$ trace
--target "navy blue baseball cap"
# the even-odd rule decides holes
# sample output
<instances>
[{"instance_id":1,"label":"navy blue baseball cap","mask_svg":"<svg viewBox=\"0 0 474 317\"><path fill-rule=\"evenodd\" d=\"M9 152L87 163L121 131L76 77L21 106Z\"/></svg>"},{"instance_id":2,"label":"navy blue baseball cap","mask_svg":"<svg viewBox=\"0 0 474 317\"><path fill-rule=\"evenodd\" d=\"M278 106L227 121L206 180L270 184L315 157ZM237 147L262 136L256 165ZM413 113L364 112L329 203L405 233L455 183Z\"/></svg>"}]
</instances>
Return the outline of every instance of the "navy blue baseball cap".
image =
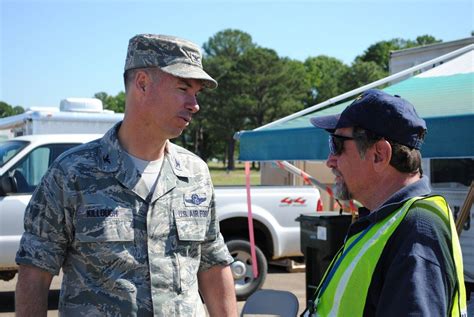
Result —
<instances>
[{"instance_id":1,"label":"navy blue baseball cap","mask_svg":"<svg viewBox=\"0 0 474 317\"><path fill-rule=\"evenodd\" d=\"M311 123L315 126L326 130L331 133L340 128L353 127L359 127L370 131L379 136L411 148L420 149L426 130L426 124L424 120L418 116L413 105L397 95L393 96L377 89L371 89L364 92L341 113L333 115L310 118Z\"/></svg>"}]
</instances>

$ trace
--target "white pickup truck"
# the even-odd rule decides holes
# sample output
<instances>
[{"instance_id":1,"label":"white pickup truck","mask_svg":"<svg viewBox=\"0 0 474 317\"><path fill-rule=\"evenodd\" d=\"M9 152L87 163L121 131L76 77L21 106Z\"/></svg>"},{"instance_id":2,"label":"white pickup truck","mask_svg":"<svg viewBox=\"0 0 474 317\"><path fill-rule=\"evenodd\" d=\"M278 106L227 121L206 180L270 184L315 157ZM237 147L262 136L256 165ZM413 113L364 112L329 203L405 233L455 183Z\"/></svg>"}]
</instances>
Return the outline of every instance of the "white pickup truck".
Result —
<instances>
[{"instance_id":1,"label":"white pickup truck","mask_svg":"<svg viewBox=\"0 0 474 317\"><path fill-rule=\"evenodd\" d=\"M220 219L220 229L235 260L231 267L235 281L236 292L239 299L244 299L263 285L266 276L268 260L302 256L300 249L300 226L295 220L300 214L316 211L320 197L319 191L311 187L274 187L262 186L252 187L251 192L257 260L260 275L253 279L248 227L246 191L244 187L216 187L215 192L217 213ZM52 135L31 135L14 138L0 143L0 279L7 280L12 279L16 273L15 256L23 230L23 222L24 212L33 191L52 162L64 151L74 146L100 137L100 135L84 134L54 134Z\"/></svg>"}]
</instances>

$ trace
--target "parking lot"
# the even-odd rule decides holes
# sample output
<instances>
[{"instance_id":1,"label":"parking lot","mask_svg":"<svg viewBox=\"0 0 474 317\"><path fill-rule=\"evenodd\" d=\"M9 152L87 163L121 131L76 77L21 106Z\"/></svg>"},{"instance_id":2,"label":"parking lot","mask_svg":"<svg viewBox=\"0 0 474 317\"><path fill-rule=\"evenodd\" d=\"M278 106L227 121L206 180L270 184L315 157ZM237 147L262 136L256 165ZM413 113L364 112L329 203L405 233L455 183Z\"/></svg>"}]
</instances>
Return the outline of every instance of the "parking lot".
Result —
<instances>
[{"instance_id":1,"label":"parking lot","mask_svg":"<svg viewBox=\"0 0 474 317\"><path fill-rule=\"evenodd\" d=\"M279 267L275 266L271 266L263 287L265 289L286 290L290 291L296 295L299 301L300 307L300 312L304 311L305 303L305 272L289 273ZM16 278L8 282L0 281L0 317L14 317L13 301L14 295L14 290L16 283ZM53 290L50 295L51 300L49 304L52 309L48 311L48 317L58 316L57 305L57 300L58 290L60 286L60 277L54 277L51 289ZM239 315L245 302L241 300L238 304Z\"/></svg>"},{"instance_id":2,"label":"parking lot","mask_svg":"<svg viewBox=\"0 0 474 317\"><path fill-rule=\"evenodd\" d=\"M271 266L264 284L263 289L288 290L297 296L299 303L299 313L302 313L306 305L305 282L305 273L303 272L288 273L282 268L275 266ZM16 278L8 282L0 281L0 317L15 317L13 307L14 290L16 282ZM57 297L59 293L60 281L60 277L54 277L52 285L52 292L50 292L50 298L49 307L51 308L48 312L48 317L54 317L58 316L57 305ZM468 304L468 316L474 316L474 300L471 300ZM238 308L239 316L245 302L240 300L238 303Z\"/></svg>"}]
</instances>

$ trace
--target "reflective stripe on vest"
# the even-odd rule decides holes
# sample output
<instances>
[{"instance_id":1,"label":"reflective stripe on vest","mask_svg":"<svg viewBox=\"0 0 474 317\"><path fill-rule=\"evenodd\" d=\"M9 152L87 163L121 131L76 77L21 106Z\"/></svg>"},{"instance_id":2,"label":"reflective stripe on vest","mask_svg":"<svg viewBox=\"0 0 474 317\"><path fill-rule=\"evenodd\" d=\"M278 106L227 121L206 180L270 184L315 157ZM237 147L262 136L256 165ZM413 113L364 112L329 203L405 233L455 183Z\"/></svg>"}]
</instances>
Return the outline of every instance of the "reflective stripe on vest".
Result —
<instances>
[{"instance_id":1,"label":"reflective stripe on vest","mask_svg":"<svg viewBox=\"0 0 474 317\"><path fill-rule=\"evenodd\" d=\"M453 257L456 270L457 284L454 294L451 316L467 316L466 299L463 272L462 254L452 214L444 198L440 196L433 196L428 198L414 197L406 202L390 216L375 224L366 230L353 236L346 241L343 250L329 268L332 272L326 273L318 289L318 293L314 302L315 316L362 316L364 311L368 291L373 273L384 248L389 239L409 211L413 204L417 207L433 212L440 217L450 227Z\"/></svg>"}]
</instances>

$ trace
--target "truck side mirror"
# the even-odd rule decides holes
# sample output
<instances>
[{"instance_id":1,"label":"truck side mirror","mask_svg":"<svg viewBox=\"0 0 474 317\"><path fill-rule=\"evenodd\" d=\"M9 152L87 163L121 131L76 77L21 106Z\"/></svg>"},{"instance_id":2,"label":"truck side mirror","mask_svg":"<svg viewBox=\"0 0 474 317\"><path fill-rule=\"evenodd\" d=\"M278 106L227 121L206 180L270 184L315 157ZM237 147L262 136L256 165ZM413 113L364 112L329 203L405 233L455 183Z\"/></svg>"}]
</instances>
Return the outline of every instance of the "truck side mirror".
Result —
<instances>
[{"instance_id":1,"label":"truck side mirror","mask_svg":"<svg viewBox=\"0 0 474 317\"><path fill-rule=\"evenodd\" d=\"M0 196L6 196L7 194L15 192L15 187L16 189L15 183L14 185L15 180L12 174L11 176L10 173L6 173L0 177Z\"/></svg>"}]
</instances>

